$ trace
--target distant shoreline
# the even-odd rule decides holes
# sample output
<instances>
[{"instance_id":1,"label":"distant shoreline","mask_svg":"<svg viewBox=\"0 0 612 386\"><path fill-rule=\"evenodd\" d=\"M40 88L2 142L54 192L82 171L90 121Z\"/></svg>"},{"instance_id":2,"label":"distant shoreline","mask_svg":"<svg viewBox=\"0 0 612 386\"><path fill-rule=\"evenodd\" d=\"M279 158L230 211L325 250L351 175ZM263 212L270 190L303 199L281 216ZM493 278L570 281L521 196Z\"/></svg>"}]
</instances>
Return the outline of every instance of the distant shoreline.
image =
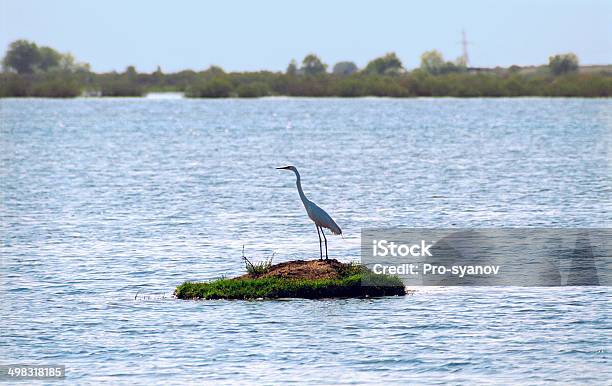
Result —
<instances>
[{"instance_id":1,"label":"distant shoreline","mask_svg":"<svg viewBox=\"0 0 612 386\"><path fill-rule=\"evenodd\" d=\"M65 98L38 96L6 96L0 97L0 101L5 100L112 100L182 100L235 101L258 100L278 101L287 100L323 100L327 99L340 100L443 100L476 100L480 99L501 100L506 99L510 100L529 99L554 99L558 100L567 99L583 99L587 100L608 99L612 96L596 96L592 97L578 96L502 96L498 97L488 96L464 97L448 96L425 96L403 97L377 96L359 96L351 97L329 96L289 96L283 95L265 96L250 98L233 97L213 98L190 98L183 95L168 97L163 96L163 94L182 94L177 92L154 92L156 93L144 94L141 96L119 96L115 97L103 96L85 96L81 95L73 97ZM151 97L150 94L160 95L160 97Z\"/></svg>"},{"instance_id":2,"label":"distant shoreline","mask_svg":"<svg viewBox=\"0 0 612 386\"><path fill-rule=\"evenodd\" d=\"M469 72L432 75L419 70L395 75L371 75L359 73L345 76L332 74L306 75L292 75L266 72L250 73L226 73L211 69L201 72L186 72L159 75L138 73L130 74L98 74L87 72L59 72L32 74L0 73L0 97L33 97L56 98L95 97L142 97L152 93L180 93L187 98L249 98L272 97L386 97L395 98L440 97L472 98L485 97L583 97L588 98L612 96L612 71L584 73L580 72L555 76L542 71L525 74L508 70L475 73Z\"/></svg>"},{"instance_id":3,"label":"distant shoreline","mask_svg":"<svg viewBox=\"0 0 612 386\"><path fill-rule=\"evenodd\" d=\"M422 97L516 97L529 96L552 97L612 97L612 65L598 65L580 66L578 57L572 53L550 55L548 65L484 68L470 66L466 54L455 61L447 61L437 49L422 53L420 68L407 70L394 51L373 59L362 69L350 61L337 62L331 70L316 54L307 54L299 65L295 60L291 60L285 72L260 71L256 72L226 72L216 65L202 71L185 70L172 73L164 73L159 66L153 73L139 73L134 66L128 66L124 72L96 73L91 71L89 64L76 61L71 54L59 52L50 47L40 46L26 40L17 40L10 44L3 61L4 72L0 73L0 97L29 97L72 98L82 96L121 97L139 97L154 92L180 92L189 98L254 98L270 96L309 97L379 97L405 98Z\"/></svg>"}]
</instances>

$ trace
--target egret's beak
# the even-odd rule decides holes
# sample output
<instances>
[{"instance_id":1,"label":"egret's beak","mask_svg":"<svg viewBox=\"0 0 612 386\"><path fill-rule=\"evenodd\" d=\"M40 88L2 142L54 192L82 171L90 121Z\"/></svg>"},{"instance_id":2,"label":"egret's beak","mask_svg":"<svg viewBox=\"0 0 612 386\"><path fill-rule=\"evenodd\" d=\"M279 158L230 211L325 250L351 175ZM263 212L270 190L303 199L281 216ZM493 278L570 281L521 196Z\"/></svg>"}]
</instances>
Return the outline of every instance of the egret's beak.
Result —
<instances>
[{"instance_id":1,"label":"egret's beak","mask_svg":"<svg viewBox=\"0 0 612 386\"><path fill-rule=\"evenodd\" d=\"M286 166L284 167L278 167L275 169L286 169L286 170L290 169L290 166Z\"/></svg>"}]
</instances>

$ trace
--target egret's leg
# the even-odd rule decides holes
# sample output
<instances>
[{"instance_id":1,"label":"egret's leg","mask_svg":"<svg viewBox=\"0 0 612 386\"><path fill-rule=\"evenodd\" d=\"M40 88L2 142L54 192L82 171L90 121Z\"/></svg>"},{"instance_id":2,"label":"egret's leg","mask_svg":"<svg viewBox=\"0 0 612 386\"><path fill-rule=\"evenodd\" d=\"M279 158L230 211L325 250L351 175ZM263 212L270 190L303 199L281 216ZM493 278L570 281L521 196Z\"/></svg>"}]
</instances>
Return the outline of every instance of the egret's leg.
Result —
<instances>
[{"instance_id":1,"label":"egret's leg","mask_svg":"<svg viewBox=\"0 0 612 386\"><path fill-rule=\"evenodd\" d=\"M321 228L321 232L323 236L325 242L326 260L328 259L327 242L327 240L323 230L323 228Z\"/></svg>"},{"instance_id":2,"label":"egret's leg","mask_svg":"<svg viewBox=\"0 0 612 386\"><path fill-rule=\"evenodd\" d=\"M319 226L317 224L316 227L319 239L320 253L320 259L321 261L323 257L322 252L322 244L321 235L319 230Z\"/></svg>"}]
</instances>

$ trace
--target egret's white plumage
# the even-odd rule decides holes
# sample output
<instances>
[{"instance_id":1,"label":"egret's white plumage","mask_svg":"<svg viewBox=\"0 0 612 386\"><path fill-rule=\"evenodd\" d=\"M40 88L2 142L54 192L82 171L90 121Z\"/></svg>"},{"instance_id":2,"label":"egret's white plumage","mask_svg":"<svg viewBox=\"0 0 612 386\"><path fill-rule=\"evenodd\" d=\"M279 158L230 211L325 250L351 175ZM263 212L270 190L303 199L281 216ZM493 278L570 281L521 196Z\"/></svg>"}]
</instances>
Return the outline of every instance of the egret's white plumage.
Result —
<instances>
[{"instance_id":1,"label":"egret's white plumage","mask_svg":"<svg viewBox=\"0 0 612 386\"><path fill-rule=\"evenodd\" d=\"M305 207L309 216L313 222L320 227L328 229L335 235L341 235L342 231L341 229L329 215L329 214L312 202L309 202L309 205Z\"/></svg>"},{"instance_id":2,"label":"egret's white plumage","mask_svg":"<svg viewBox=\"0 0 612 386\"><path fill-rule=\"evenodd\" d=\"M290 170L294 172L296 176L296 184L299 195L309 217L315 224L318 232L320 231L324 238L325 244L326 260L327 258L327 241L324 233L323 232L323 228L329 229L334 235L342 235L342 230L331 217L330 215L314 203L306 198L301 185L301 178L297 169L293 166L278 167L277 169L281 169ZM322 257L321 238L319 233L321 259Z\"/></svg>"}]
</instances>

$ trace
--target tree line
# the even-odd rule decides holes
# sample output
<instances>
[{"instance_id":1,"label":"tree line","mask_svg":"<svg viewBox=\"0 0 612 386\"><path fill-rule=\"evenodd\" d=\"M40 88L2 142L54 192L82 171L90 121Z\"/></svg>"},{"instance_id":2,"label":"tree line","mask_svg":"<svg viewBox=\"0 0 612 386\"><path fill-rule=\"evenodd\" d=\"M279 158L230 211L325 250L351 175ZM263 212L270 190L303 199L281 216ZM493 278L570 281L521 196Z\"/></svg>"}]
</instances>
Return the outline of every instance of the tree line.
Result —
<instances>
[{"instance_id":1,"label":"tree line","mask_svg":"<svg viewBox=\"0 0 612 386\"><path fill-rule=\"evenodd\" d=\"M316 54L308 54L299 64L292 59L284 72L226 72L216 65L202 71L187 70L164 74L159 66L153 73L139 73L134 66L128 66L124 72L94 73L86 63L77 62L72 55L25 40L19 40L10 44L2 62L3 71L0 75L0 97L73 97L81 95L120 96L141 96L148 92L174 91L184 92L187 97L202 98L218 98L237 97L248 98L279 95L292 96L326 97L330 96L347 97L373 96L396 97L436 96L473 97L554 96L607 97L612 96L612 71L606 70L587 73L580 68L578 57L572 53L550 56L548 66L530 67L512 66L508 68L470 68L462 58L448 62L439 51L434 50L423 53L419 68L408 71L394 52L373 59L361 70L355 63L348 61L337 62L331 69Z\"/></svg>"}]
</instances>

